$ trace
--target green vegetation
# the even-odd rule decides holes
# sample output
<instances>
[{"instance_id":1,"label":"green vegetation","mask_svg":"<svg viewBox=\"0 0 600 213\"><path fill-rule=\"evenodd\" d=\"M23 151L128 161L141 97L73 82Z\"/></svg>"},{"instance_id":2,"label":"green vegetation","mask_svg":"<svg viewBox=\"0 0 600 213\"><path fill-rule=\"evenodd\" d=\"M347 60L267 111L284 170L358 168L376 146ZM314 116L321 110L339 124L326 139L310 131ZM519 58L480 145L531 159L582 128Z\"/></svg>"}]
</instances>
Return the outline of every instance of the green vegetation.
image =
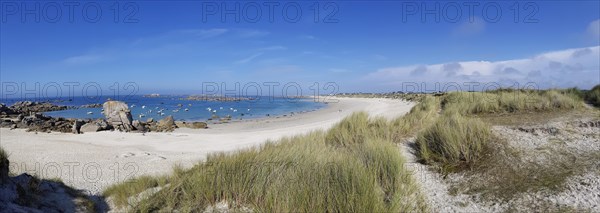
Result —
<instances>
[{"instance_id":1,"label":"green vegetation","mask_svg":"<svg viewBox=\"0 0 600 213\"><path fill-rule=\"evenodd\" d=\"M405 161L401 155L397 146L389 140L389 122L382 118L369 119L367 113L356 113L342 121L328 132L315 132L305 135L282 139L275 143L269 142L258 148L252 148L229 154L218 153L208 156L207 160L188 170L180 171L168 178L160 191L132 206L131 211L166 211L181 210L185 212L202 211L223 201L227 202L230 208L238 211L249 210L263 212L405 212L423 211L426 209L425 203L410 173L403 167ZM134 180L135 184L124 183L111 187L104 195L120 200L116 203L125 204L127 198L133 196L147 188L154 187L162 181L145 179L140 181Z\"/></svg>"},{"instance_id":2,"label":"green vegetation","mask_svg":"<svg viewBox=\"0 0 600 213\"><path fill-rule=\"evenodd\" d=\"M493 153L479 162L478 167L467 173L467 179L453 186L451 190L457 193L458 191L471 194L476 193L481 194L485 198L497 199L506 201L521 193L543 191L560 191L564 188L564 184L568 178L574 175L579 175L586 171L593 171L597 170L600 154L595 152L573 154L557 148L551 144L546 145L535 152L524 152L511 147L504 143L491 143ZM544 160L536 161L527 160L531 155ZM563 141L558 141L554 143L563 143Z\"/></svg>"},{"instance_id":3,"label":"green vegetation","mask_svg":"<svg viewBox=\"0 0 600 213\"><path fill-rule=\"evenodd\" d=\"M225 202L232 211L286 212L409 212L426 210L426 205L410 173L403 168L404 160L396 144L410 136L416 136L417 155L421 161L439 168L444 173L466 171L475 184L465 186L463 192L499 195L509 199L515 194L530 191L558 188L569 176L575 174L578 164L567 160L576 158L560 156L547 158L551 164L532 162L527 162L521 158L523 154L512 149L492 132L489 122L484 122L479 118L499 113L506 115L519 115L578 111L582 108L584 99L593 102L590 94L600 94L600 86L589 92L583 92L577 89L539 91L502 89L484 92L454 92L439 96L425 95L419 96L420 102L407 114L391 121L381 118L371 118L365 113L356 113L344 119L327 132L320 131L267 143L261 146L231 153L217 153L209 155L206 161L186 170L178 169L170 177L143 177L110 187L103 195L111 197L119 207L129 206L128 210L136 212L180 210L186 212L204 211ZM158 191L131 204L129 199L152 187Z\"/></svg>"},{"instance_id":4,"label":"green vegetation","mask_svg":"<svg viewBox=\"0 0 600 213\"><path fill-rule=\"evenodd\" d=\"M390 138L391 130L389 127L388 121L384 118L369 119L368 114L364 112L357 112L345 118L339 123L328 131L326 135L326 141L332 145L347 146L354 144L360 144L371 138L377 138L386 140Z\"/></svg>"},{"instance_id":5,"label":"green vegetation","mask_svg":"<svg viewBox=\"0 0 600 213\"><path fill-rule=\"evenodd\" d=\"M8 168L9 166L9 164L8 155L4 149L0 147L0 168Z\"/></svg>"},{"instance_id":6,"label":"green vegetation","mask_svg":"<svg viewBox=\"0 0 600 213\"><path fill-rule=\"evenodd\" d=\"M421 160L428 163L438 163L444 172L459 171L463 168L471 168L476 165L489 149L489 142L496 141L488 124L472 116L496 113L513 113L533 111L540 112L575 109L582 108L583 102L577 89L536 91L528 90L499 89L485 92L451 92L442 97L440 104L442 109L442 115L428 128L418 134L417 143L419 150L418 154ZM423 119L430 122L430 119Z\"/></svg>"},{"instance_id":7,"label":"green vegetation","mask_svg":"<svg viewBox=\"0 0 600 213\"><path fill-rule=\"evenodd\" d=\"M409 113L405 115L395 119L392 122L392 133L394 142L399 142L401 138L414 134L432 123L436 119L438 111L440 108L440 102L439 98L434 97L430 96L426 96L414 107L413 107Z\"/></svg>"},{"instance_id":8,"label":"green vegetation","mask_svg":"<svg viewBox=\"0 0 600 213\"><path fill-rule=\"evenodd\" d=\"M141 176L132 181L126 182L127 187L119 187L119 185L114 185L106 189L103 194L105 197L109 195L113 196L113 200L117 206L126 206L128 203L128 195L134 195L138 194L147 189L162 186L167 184L167 177L159 177ZM177 174L177 172L174 173Z\"/></svg>"},{"instance_id":9,"label":"green vegetation","mask_svg":"<svg viewBox=\"0 0 600 213\"><path fill-rule=\"evenodd\" d=\"M489 143L494 140L490 127L479 119L465 117L455 114L442 116L430 127L426 129L418 135L416 143L419 145L418 148L421 159L429 163L436 162L440 163L444 168L444 172L458 168L470 168L482 158Z\"/></svg>"},{"instance_id":10,"label":"green vegetation","mask_svg":"<svg viewBox=\"0 0 600 213\"><path fill-rule=\"evenodd\" d=\"M600 85L596 85L596 86L591 89L591 90L586 92L584 98L585 96L585 100L591 104L597 107L600 107Z\"/></svg>"},{"instance_id":11,"label":"green vegetation","mask_svg":"<svg viewBox=\"0 0 600 213\"><path fill-rule=\"evenodd\" d=\"M579 117L597 113L584 108L584 99L590 103L595 103L593 97L600 95L600 86L596 86L593 90L584 92L575 88L560 90L551 90L541 91L504 89L485 92L457 92L449 93L441 97L440 107L442 110L439 116L426 128L418 134L416 141L418 157L424 162L436 166L443 173L464 171L466 168L467 180L455 186L450 191L468 193L481 193L484 197L496 199L509 200L520 193L548 190L553 191L560 190L569 177L594 168L600 158L599 154L577 155L549 147L534 154L530 153L525 153L510 146L504 141L494 135L489 126L490 121L484 122L481 118L489 118L500 112L503 123L526 123L525 120L546 120L558 114ZM542 157L543 161L532 161L525 157L532 155Z\"/></svg>"},{"instance_id":12,"label":"green vegetation","mask_svg":"<svg viewBox=\"0 0 600 213\"><path fill-rule=\"evenodd\" d=\"M578 108L584 106L580 97L573 93L568 91L550 90L541 91L525 90L508 90L504 89L485 92L453 92L446 95L442 102L443 109L447 112L455 112L464 115L490 113L510 113L528 111L533 111L537 112Z\"/></svg>"}]
</instances>

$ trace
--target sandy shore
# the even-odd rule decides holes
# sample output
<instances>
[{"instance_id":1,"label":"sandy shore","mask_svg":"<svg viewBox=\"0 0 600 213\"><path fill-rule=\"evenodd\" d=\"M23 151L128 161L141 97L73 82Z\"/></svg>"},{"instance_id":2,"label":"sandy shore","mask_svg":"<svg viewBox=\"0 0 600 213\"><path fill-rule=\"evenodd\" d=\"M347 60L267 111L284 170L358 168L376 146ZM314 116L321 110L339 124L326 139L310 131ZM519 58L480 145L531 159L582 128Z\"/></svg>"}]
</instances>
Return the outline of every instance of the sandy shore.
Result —
<instances>
[{"instance_id":1,"label":"sandy shore","mask_svg":"<svg viewBox=\"0 0 600 213\"><path fill-rule=\"evenodd\" d=\"M107 186L134 177L145 175L168 174L174 165L180 165L187 168L204 159L208 153L223 151L232 151L262 144L266 141L328 128L353 112L365 111L374 116L383 116L389 118L394 118L408 112L414 104L400 100L382 99L338 98L338 103L329 103L325 109L284 117L249 120L225 124L211 125L209 129L178 129L171 133L136 133L106 132L88 133L79 135L60 133L31 133L21 129L13 130L0 128L0 144L10 155L12 174L19 174L25 172L45 178L59 178L67 184L79 189L87 190L91 194L99 193Z\"/></svg>"}]
</instances>

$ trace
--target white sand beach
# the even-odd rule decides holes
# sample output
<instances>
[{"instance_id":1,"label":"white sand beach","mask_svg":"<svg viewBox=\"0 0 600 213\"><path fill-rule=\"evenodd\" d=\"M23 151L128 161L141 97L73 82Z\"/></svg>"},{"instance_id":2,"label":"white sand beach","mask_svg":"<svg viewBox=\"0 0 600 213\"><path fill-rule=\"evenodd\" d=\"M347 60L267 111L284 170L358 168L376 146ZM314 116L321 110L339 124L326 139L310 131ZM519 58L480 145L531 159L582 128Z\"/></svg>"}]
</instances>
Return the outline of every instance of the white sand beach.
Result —
<instances>
[{"instance_id":1,"label":"white sand beach","mask_svg":"<svg viewBox=\"0 0 600 213\"><path fill-rule=\"evenodd\" d=\"M372 116L383 116L387 118L394 118L410 111L414 104L407 101L386 99L338 98L338 103L329 103L325 109L290 116L274 117L222 124L210 125L210 129L192 129L182 128L170 133L129 133L110 131L80 134L27 132L22 129L11 130L6 128L0 129L0 145L10 154L11 166L10 171L14 174L25 172L45 178L60 178L63 182L76 188L86 190L93 195L99 193L107 186L134 177L149 175L169 174L175 164L187 168L204 159L211 152L232 151L259 145L266 141L305 133L316 130L325 130L351 113L359 111L366 111Z\"/></svg>"}]
</instances>

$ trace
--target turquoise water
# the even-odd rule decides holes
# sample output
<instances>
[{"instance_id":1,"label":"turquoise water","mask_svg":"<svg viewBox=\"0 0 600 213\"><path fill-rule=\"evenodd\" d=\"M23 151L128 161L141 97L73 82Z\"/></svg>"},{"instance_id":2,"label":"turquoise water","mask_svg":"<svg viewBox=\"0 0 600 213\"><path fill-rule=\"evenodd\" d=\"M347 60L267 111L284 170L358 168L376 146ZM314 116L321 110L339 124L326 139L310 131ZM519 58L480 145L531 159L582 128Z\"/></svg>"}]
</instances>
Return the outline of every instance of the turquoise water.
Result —
<instances>
[{"instance_id":1,"label":"turquoise water","mask_svg":"<svg viewBox=\"0 0 600 213\"><path fill-rule=\"evenodd\" d=\"M159 120L171 114L176 120L193 121L205 121L214 114L223 117L229 115L234 119L260 118L261 117L286 115L317 110L325 106L325 104L313 101L313 99L289 99L273 97L261 97L255 100L223 102L207 101L179 100L185 96L153 97L134 96L121 101L125 102L129 105L133 118L144 121L149 118ZM94 119L104 117L100 108L81 108L60 111L46 112L44 114L49 116L71 118L85 119L89 118ZM77 106L96 103L103 103L109 97L102 97L94 99L79 97L75 97L69 100L63 98L58 101L54 100L56 105ZM3 100L8 106L19 100L14 99L12 100ZM33 101L45 101L43 100L30 100ZM207 111L208 107L212 111Z\"/></svg>"}]
</instances>

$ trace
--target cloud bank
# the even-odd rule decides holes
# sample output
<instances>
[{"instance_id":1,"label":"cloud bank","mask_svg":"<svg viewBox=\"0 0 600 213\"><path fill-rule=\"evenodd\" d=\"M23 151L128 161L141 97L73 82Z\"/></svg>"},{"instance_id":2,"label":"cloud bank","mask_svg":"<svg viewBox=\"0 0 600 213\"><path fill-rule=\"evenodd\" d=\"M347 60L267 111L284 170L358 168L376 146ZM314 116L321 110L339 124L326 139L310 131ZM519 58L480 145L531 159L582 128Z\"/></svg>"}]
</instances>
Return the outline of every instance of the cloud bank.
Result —
<instances>
[{"instance_id":1,"label":"cloud bank","mask_svg":"<svg viewBox=\"0 0 600 213\"><path fill-rule=\"evenodd\" d=\"M495 82L503 86L522 85L532 81L540 88L565 87L577 87L586 89L600 83L600 46L592 46L594 47L579 48L548 52L528 58L502 61L465 61L436 64L403 66L383 68L369 74L364 78L373 83L377 83L382 87L393 89L406 82L444 83L453 82L461 84L468 82L475 82L484 83Z\"/></svg>"}]
</instances>

